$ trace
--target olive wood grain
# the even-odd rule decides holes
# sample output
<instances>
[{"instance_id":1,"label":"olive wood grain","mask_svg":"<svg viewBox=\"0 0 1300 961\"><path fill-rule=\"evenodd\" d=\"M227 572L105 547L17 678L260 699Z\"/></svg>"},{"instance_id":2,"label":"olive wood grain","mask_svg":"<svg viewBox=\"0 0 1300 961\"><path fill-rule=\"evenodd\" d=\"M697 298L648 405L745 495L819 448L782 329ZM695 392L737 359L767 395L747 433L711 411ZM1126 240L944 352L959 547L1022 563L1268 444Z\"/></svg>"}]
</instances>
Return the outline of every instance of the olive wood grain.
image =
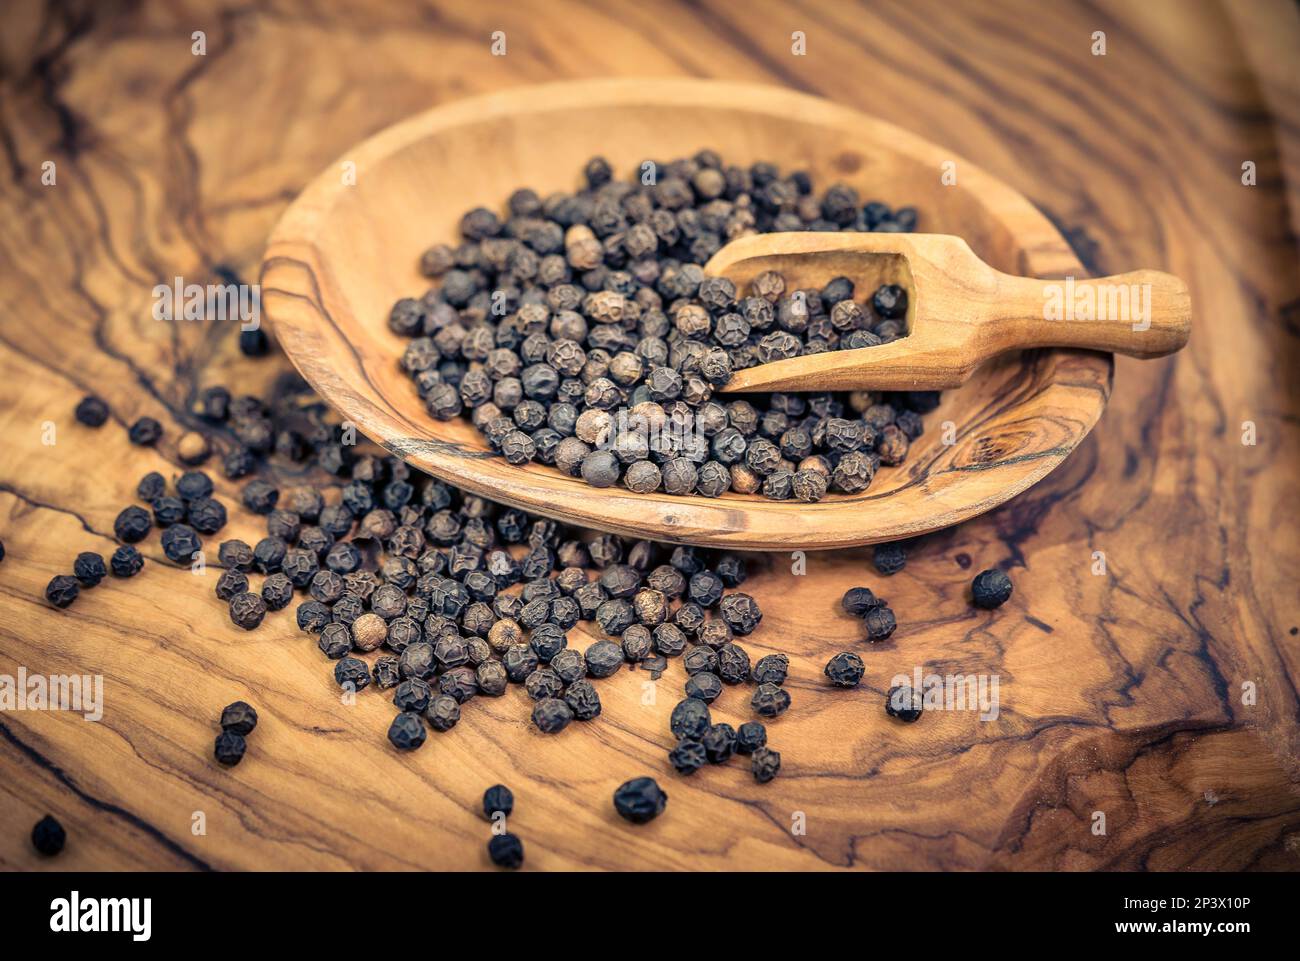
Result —
<instances>
[{"instance_id":1,"label":"olive wood grain","mask_svg":"<svg viewBox=\"0 0 1300 961\"><path fill-rule=\"evenodd\" d=\"M743 289L760 273L771 269L785 276L788 290L823 286L830 277L848 276L861 296L888 282L907 288L906 337L883 345L800 356L739 371L722 389L726 391L905 390L950 389L965 383L980 364L1009 350L1042 347L1071 347L1110 351L1141 358L1163 357L1184 347L1190 334L1190 299L1185 283L1170 274L1147 269L1103 278L1034 279L1005 274L982 262L963 239L955 236L806 232L753 235L732 241L711 258L705 272L727 276Z\"/></svg>"},{"instance_id":2,"label":"olive wood grain","mask_svg":"<svg viewBox=\"0 0 1300 961\"><path fill-rule=\"evenodd\" d=\"M262 301L280 344L307 380L359 430L419 468L490 498L589 527L672 542L765 550L824 549L900 539L959 523L1004 502L1048 474L1076 447L1100 416L1109 395L1113 365L1110 355L1074 350L1032 351L1001 357L943 400L902 467L881 469L869 490L855 495L833 494L812 505L730 493L718 499L594 489L543 464L514 467L492 453L468 420L434 421L398 362L404 342L385 325L392 303L427 286L415 266L428 245L454 239L461 214L474 205L498 207L512 190L526 183L541 193L575 187L577 172L588 157L602 153L623 176L650 158L668 159L710 146L732 162L767 160L808 170L823 186L840 180L894 204L915 202L927 229L963 236L990 264L1043 277L1081 276L1084 270L1052 225L1019 194L963 161L961 186L943 187L935 173L952 154L898 128L824 100L773 87L686 79L617 79L550 84L448 104L399 123L350 150L305 188L274 228L262 267ZM356 176L343 177L345 161Z\"/></svg>"}]
</instances>

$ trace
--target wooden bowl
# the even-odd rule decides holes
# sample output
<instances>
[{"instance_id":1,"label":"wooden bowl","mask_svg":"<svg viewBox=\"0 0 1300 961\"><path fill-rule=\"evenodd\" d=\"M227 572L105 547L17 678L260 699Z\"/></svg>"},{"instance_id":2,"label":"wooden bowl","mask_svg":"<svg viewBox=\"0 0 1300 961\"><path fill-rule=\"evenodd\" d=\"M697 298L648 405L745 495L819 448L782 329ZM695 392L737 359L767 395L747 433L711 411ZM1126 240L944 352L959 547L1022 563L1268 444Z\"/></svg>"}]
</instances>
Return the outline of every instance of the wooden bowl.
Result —
<instances>
[{"instance_id":1,"label":"wooden bowl","mask_svg":"<svg viewBox=\"0 0 1300 961\"><path fill-rule=\"evenodd\" d=\"M276 338L309 383L360 431L417 467L469 491L573 524L670 542L756 550L826 549L901 539L953 525L999 505L1047 475L1079 444L1105 408L1113 377L1112 355L1074 350L1037 350L1001 358L982 369L962 388L946 393L901 468L882 468L862 495L830 495L816 504L771 501L756 495L728 494L716 499L598 490L542 464L514 467L492 453L467 419L439 423L426 413L413 384L397 365L405 342L386 328L387 313L397 298L422 294L429 284L417 271L418 257L432 243L455 240L460 215L477 204L500 209L511 190L527 185L542 193L576 187L582 163L597 153L609 158L618 175L628 175L647 159L664 160L712 147L733 164L765 159L811 172L820 188L844 180L868 198L918 206L922 231L960 235L988 263L1007 272L1046 277L1086 273L1056 230L1022 195L949 152L882 121L817 98L777 88L698 80L658 79L566 82L513 90L437 107L382 131L351 150L306 187L273 230L261 270L262 300ZM946 162L956 162L957 185L943 186L941 175Z\"/></svg>"}]
</instances>

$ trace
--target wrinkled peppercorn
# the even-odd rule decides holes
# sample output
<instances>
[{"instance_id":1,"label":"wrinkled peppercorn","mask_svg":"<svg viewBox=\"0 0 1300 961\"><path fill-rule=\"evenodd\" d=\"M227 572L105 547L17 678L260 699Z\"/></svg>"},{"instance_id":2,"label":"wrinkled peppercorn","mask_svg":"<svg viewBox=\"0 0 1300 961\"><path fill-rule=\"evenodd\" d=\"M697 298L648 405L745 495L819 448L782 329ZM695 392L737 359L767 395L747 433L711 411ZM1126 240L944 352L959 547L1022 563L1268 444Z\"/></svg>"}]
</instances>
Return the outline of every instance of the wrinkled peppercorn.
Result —
<instances>
[{"instance_id":1,"label":"wrinkled peppercorn","mask_svg":"<svg viewBox=\"0 0 1300 961\"><path fill-rule=\"evenodd\" d=\"M388 739L398 750L415 750L424 744L427 734L425 727L420 715L414 711L405 711L395 717L390 726L388 733Z\"/></svg>"},{"instance_id":2,"label":"wrinkled peppercorn","mask_svg":"<svg viewBox=\"0 0 1300 961\"><path fill-rule=\"evenodd\" d=\"M906 685L898 685L890 688L886 695L885 707L887 713L891 716L908 723L917 721L923 712L923 699L920 693Z\"/></svg>"},{"instance_id":3,"label":"wrinkled peppercorn","mask_svg":"<svg viewBox=\"0 0 1300 961\"><path fill-rule=\"evenodd\" d=\"M328 659L337 660L347 655L352 650L352 640L350 632L346 625L336 622L327 625L322 631L318 639L318 646Z\"/></svg>"},{"instance_id":4,"label":"wrinkled peppercorn","mask_svg":"<svg viewBox=\"0 0 1300 961\"><path fill-rule=\"evenodd\" d=\"M588 681L584 679L575 682L568 687L563 696L564 700L570 707L575 718L580 721L592 720L601 713L601 703L595 687Z\"/></svg>"},{"instance_id":5,"label":"wrinkled peppercorn","mask_svg":"<svg viewBox=\"0 0 1300 961\"><path fill-rule=\"evenodd\" d=\"M848 613L854 616L863 617L871 610L884 605L884 601L876 597L872 591L865 587L855 587L846 592L842 600L843 609Z\"/></svg>"},{"instance_id":6,"label":"wrinkled peppercorn","mask_svg":"<svg viewBox=\"0 0 1300 961\"><path fill-rule=\"evenodd\" d=\"M736 730L736 752L744 754L751 754L766 745L767 735L765 726L761 722L751 721L743 724Z\"/></svg>"},{"instance_id":7,"label":"wrinkled peppercorn","mask_svg":"<svg viewBox=\"0 0 1300 961\"><path fill-rule=\"evenodd\" d=\"M766 683L758 685L751 699L751 705L757 714L764 717L771 718L778 717L787 710L791 702L791 698L788 692L774 684Z\"/></svg>"},{"instance_id":8,"label":"wrinkled peppercorn","mask_svg":"<svg viewBox=\"0 0 1300 961\"><path fill-rule=\"evenodd\" d=\"M220 723L223 730L230 731L246 737L257 726L258 718L256 710L250 705L242 701L236 701L224 708L221 715Z\"/></svg>"},{"instance_id":9,"label":"wrinkled peppercorn","mask_svg":"<svg viewBox=\"0 0 1300 961\"><path fill-rule=\"evenodd\" d=\"M369 668L365 662L357 658L351 657L343 657L335 666L334 675L336 682L340 687L354 691L361 691L370 684L372 678Z\"/></svg>"},{"instance_id":10,"label":"wrinkled peppercorn","mask_svg":"<svg viewBox=\"0 0 1300 961\"><path fill-rule=\"evenodd\" d=\"M518 869L524 861L524 854L522 841L514 834L506 832L492 836L487 844L489 857L496 866L512 870Z\"/></svg>"},{"instance_id":11,"label":"wrinkled peppercorn","mask_svg":"<svg viewBox=\"0 0 1300 961\"><path fill-rule=\"evenodd\" d=\"M543 733L552 734L562 731L574 719L574 712L566 701L556 698L546 698L536 702L532 711L531 718L534 725Z\"/></svg>"},{"instance_id":12,"label":"wrinkled peppercorn","mask_svg":"<svg viewBox=\"0 0 1300 961\"><path fill-rule=\"evenodd\" d=\"M789 660L787 655L779 653L764 656L755 664L751 674L752 679L759 684L769 683L779 686L784 684L788 674Z\"/></svg>"},{"instance_id":13,"label":"wrinkled peppercorn","mask_svg":"<svg viewBox=\"0 0 1300 961\"><path fill-rule=\"evenodd\" d=\"M215 738L214 749L214 758L224 766L235 766L243 759L247 747L245 737L235 731L224 730Z\"/></svg>"},{"instance_id":14,"label":"wrinkled peppercorn","mask_svg":"<svg viewBox=\"0 0 1300 961\"><path fill-rule=\"evenodd\" d=\"M1010 598L1013 588L1010 578L1000 569L990 569L980 572L972 581L972 598L975 605L985 609L993 609L999 607Z\"/></svg>"},{"instance_id":15,"label":"wrinkled peppercorn","mask_svg":"<svg viewBox=\"0 0 1300 961\"><path fill-rule=\"evenodd\" d=\"M730 724L724 723L719 723L711 726L705 733L701 740L709 762L715 764L725 763L736 751L736 732Z\"/></svg>"},{"instance_id":16,"label":"wrinkled peppercorn","mask_svg":"<svg viewBox=\"0 0 1300 961\"><path fill-rule=\"evenodd\" d=\"M51 579L46 588L45 595L47 601L58 608L68 608L77 598L80 588L78 580L74 577L66 575L57 575Z\"/></svg>"},{"instance_id":17,"label":"wrinkled peppercorn","mask_svg":"<svg viewBox=\"0 0 1300 961\"><path fill-rule=\"evenodd\" d=\"M122 578L131 577L140 572L144 563L143 557L135 546L126 545L116 548L110 559L109 566L114 576Z\"/></svg>"},{"instance_id":18,"label":"wrinkled peppercorn","mask_svg":"<svg viewBox=\"0 0 1300 961\"><path fill-rule=\"evenodd\" d=\"M242 592L231 597L229 604L229 613L232 623L245 630L252 630L260 625L267 611L266 604L260 596L249 592Z\"/></svg>"},{"instance_id":19,"label":"wrinkled peppercorn","mask_svg":"<svg viewBox=\"0 0 1300 961\"><path fill-rule=\"evenodd\" d=\"M225 570L216 582L215 589L215 594L221 600L228 602L237 595L247 592L249 587L248 577L239 570Z\"/></svg>"},{"instance_id":20,"label":"wrinkled peppercorn","mask_svg":"<svg viewBox=\"0 0 1300 961\"><path fill-rule=\"evenodd\" d=\"M485 817L489 820L495 820L497 816L507 817L513 812L514 798L509 788L500 784L488 788L484 793L482 806Z\"/></svg>"},{"instance_id":21,"label":"wrinkled peppercorn","mask_svg":"<svg viewBox=\"0 0 1300 961\"><path fill-rule=\"evenodd\" d=\"M439 695L431 701L425 715L430 727L439 732L446 732L455 726L460 717L460 704L455 698L447 695Z\"/></svg>"},{"instance_id":22,"label":"wrinkled peppercorn","mask_svg":"<svg viewBox=\"0 0 1300 961\"><path fill-rule=\"evenodd\" d=\"M864 620L868 641L875 643L883 641L889 638L896 628L896 619L891 609L886 606L874 607L866 613Z\"/></svg>"},{"instance_id":23,"label":"wrinkled peppercorn","mask_svg":"<svg viewBox=\"0 0 1300 961\"><path fill-rule=\"evenodd\" d=\"M712 724L708 705L700 699L688 697L675 706L669 723L673 734L677 739L700 739Z\"/></svg>"},{"instance_id":24,"label":"wrinkled peppercorn","mask_svg":"<svg viewBox=\"0 0 1300 961\"><path fill-rule=\"evenodd\" d=\"M702 672L691 675L687 680L684 687L685 692L688 698L697 699L710 704L721 695L723 687L722 682L716 674L709 672Z\"/></svg>"},{"instance_id":25,"label":"wrinkled peppercorn","mask_svg":"<svg viewBox=\"0 0 1300 961\"><path fill-rule=\"evenodd\" d=\"M764 746L756 748L751 754L751 771L753 776L758 783L767 783L774 779L779 772L781 764L781 757L780 753Z\"/></svg>"},{"instance_id":26,"label":"wrinkled peppercorn","mask_svg":"<svg viewBox=\"0 0 1300 961\"><path fill-rule=\"evenodd\" d=\"M606 640L600 640L590 646L585 655L587 671L590 676L597 678L603 678L611 676L618 671L624 662L623 651L619 644Z\"/></svg>"},{"instance_id":27,"label":"wrinkled peppercorn","mask_svg":"<svg viewBox=\"0 0 1300 961\"><path fill-rule=\"evenodd\" d=\"M163 531L161 542L165 555L173 562L179 564L190 564L202 550L202 543L196 531L187 524L174 524Z\"/></svg>"},{"instance_id":28,"label":"wrinkled peppercorn","mask_svg":"<svg viewBox=\"0 0 1300 961\"><path fill-rule=\"evenodd\" d=\"M136 543L144 539L153 525L149 514L140 507L133 505L125 508L119 513L114 523L114 533L117 538L126 543Z\"/></svg>"},{"instance_id":29,"label":"wrinkled peppercorn","mask_svg":"<svg viewBox=\"0 0 1300 961\"><path fill-rule=\"evenodd\" d=\"M857 654L850 652L843 652L833 656L824 667L824 674L834 686L848 688L856 687L861 680L865 672L864 662Z\"/></svg>"},{"instance_id":30,"label":"wrinkled peppercorn","mask_svg":"<svg viewBox=\"0 0 1300 961\"><path fill-rule=\"evenodd\" d=\"M81 552L76 558L73 569L74 575L83 587L91 588L98 585L107 574L106 566L101 555L93 552Z\"/></svg>"},{"instance_id":31,"label":"wrinkled peppercorn","mask_svg":"<svg viewBox=\"0 0 1300 961\"><path fill-rule=\"evenodd\" d=\"M670 751L668 757L670 763L679 774L690 775L706 764L708 759L704 745L699 740L685 739L678 742Z\"/></svg>"},{"instance_id":32,"label":"wrinkled peppercorn","mask_svg":"<svg viewBox=\"0 0 1300 961\"><path fill-rule=\"evenodd\" d=\"M640 777L625 782L616 789L613 799L616 810L624 818L632 823L641 824L647 823L661 814L665 809L668 797L654 780L648 777Z\"/></svg>"}]
</instances>

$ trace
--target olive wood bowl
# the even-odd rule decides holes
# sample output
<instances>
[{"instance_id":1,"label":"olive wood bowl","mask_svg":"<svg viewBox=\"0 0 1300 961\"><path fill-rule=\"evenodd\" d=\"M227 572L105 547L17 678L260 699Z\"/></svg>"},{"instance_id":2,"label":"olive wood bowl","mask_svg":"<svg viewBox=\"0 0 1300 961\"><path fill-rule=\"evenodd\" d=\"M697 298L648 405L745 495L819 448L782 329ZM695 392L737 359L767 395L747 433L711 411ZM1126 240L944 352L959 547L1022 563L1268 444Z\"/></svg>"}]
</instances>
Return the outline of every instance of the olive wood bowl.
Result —
<instances>
[{"instance_id":1,"label":"olive wood bowl","mask_svg":"<svg viewBox=\"0 0 1300 961\"><path fill-rule=\"evenodd\" d=\"M306 187L273 229L261 271L262 301L274 335L307 381L357 429L410 464L476 494L581 526L670 542L754 550L826 549L898 540L950 526L992 509L1046 476L1083 440L1106 406L1113 378L1113 355L1076 349L1038 349L1005 355L983 366L961 388L946 392L902 466L881 469L869 489L857 495L829 494L815 505L729 493L717 499L633 493L621 487L599 490L540 463L517 468L493 453L466 417L443 423L429 416L398 359L407 341L387 329L388 310L399 297L421 295L429 285L416 269L420 255L430 244L455 241L460 215L478 204L500 210L511 190L529 185L540 193L575 189L583 162L597 153L610 159L618 176L630 176L647 159L666 160L712 147L730 164L766 160L811 173L819 190L839 180L855 186L864 198L918 207L920 231L958 235L989 265L1008 273L1040 277L1085 276L1085 271L1051 223L1015 190L939 147L890 124L816 97L771 87L689 79L571 81L512 90L440 106L387 128L347 152ZM957 184L944 186L939 177L947 161L958 161Z\"/></svg>"}]
</instances>

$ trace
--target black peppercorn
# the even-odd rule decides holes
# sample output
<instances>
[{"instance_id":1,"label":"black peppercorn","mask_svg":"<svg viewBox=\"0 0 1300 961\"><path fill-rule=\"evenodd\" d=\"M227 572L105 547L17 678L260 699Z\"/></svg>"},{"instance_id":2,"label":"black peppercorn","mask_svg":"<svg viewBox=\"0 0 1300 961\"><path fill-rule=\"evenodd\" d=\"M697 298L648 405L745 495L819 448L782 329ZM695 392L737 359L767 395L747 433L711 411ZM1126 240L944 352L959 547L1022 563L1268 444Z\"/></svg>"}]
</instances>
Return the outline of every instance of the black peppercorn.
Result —
<instances>
[{"instance_id":1,"label":"black peppercorn","mask_svg":"<svg viewBox=\"0 0 1300 961\"><path fill-rule=\"evenodd\" d=\"M318 639L318 646L328 659L337 660L347 655L352 650L352 640L350 632L345 625L336 622L326 625Z\"/></svg>"},{"instance_id":2,"label":"black peppercorn","mask_svg":"<svg viewBox=\"0 0 1300 961\"><path fill-rule=\"evenodd\" d=\"M140 417L129 429L128 436L132 444L143 446L153 446L161 436L162 432L161 424L155 419L148 417Z\"/></svg>"},{"instance_id":3,"label":"black peppercorn","mask_svg":"<svg viewBox=\"0 0 1300 961\"><path fill-rule=\"evenodd\" d=\"M166 493L166 480L159 472L149 472L140 481L137 487L137 497L149 504Z\"/></svg>"},{"instance_id":4,"label":"black peppercorn","mask_svg":"<svg viewBox=\"0 0 1300 961\"><path fill-rule=\"evenodd\" d=\"M762 613L756 601L748 594L737 592L724 596L719 603L719 612L723 620L735 635L745 636L751 634L762 621Z\"/></svg>"},{"instance_id":5,"label":"black peppercorn","mask_svg":"<svg viewBox=\"0 0 1300 961\"><path fill-rule=\"evenodd\" d=\"M743 724L736 730L736 752L744 754L751 754L766 745L767 737L766 728L761 722L751 721Z\"/></svg>"},{"instance_id":6,"label":"black peppercorn","mask_svg":"<svg viewBox=\"0 0 1300 961\"><path fill-rule=\"evenodd\" d=\"M738 684L746 680L750 673L751 663L747 652L737 644L727 643L717 649L718 657L718 674L722 681L728 684Z\"/></svg>"},{"instance_id":7,"label":"black peppercorn","mask_svg":"<svg viewBox=\"0 0 1300 961\"><path fill-rule=\"evenodd\" d=\"M331 622L333 615L330 608L320 602L312 600L306 601L299 605L296 611L296 619L299 629L309 633L320 633L327 624Z\"/></svg>"},{"instance_id":8,"label":"black peppercorn","mask_svg":"<svg viewBox=\"0 0 1300 961\"><path fill-rule=\"evenodd\" d=\"M529 674L524 682L526 692L531 699L536 700L563 697L564 684L551 666L537 668Z\"/></svg>"},{"instance_id":9,"label":"black peppercorn","mask_svg":"<svg viewBox=\"0 0 1300 961\"><path fill-rule=\"evenodd\" d=\"M871 609L866 613L864 620L868 641L875 643L883 641L889 638L896 628L896 618L892 611L886 606L880 606Z\"/></svg>"},{"instance_id":10,"label":"black peppercorn","mask_svg":"<svg viewBox=\"0 0 1300 961\"><path fill-rule=\"evenodd\" d=\"M334 676L337 684L342 688L355 692L359 692L369 685L371 681L370 669L364 661L353 657L344 657L335 665Z\"/></svg>"},{"instance_id":11,"label":"black peppercorn","mask_svg":"<svg viewBox=\"0 0 1300 961\"><path fill-rule=\"evenodd\" d=\"M764 717L771 718L778 717L790 707L791 698L788 692L774 684L765 683L758 685L751 699L751 705L757 714Z\"/></svg>"},{"instance_id":12,"label":"black peppercorn","mask_svg":"<svg viewBox=\"0 0 1300 961\"><path fill-rule=\"evenodd\" d=\"M564 700L570 707L575 718L580 721L592 720L601 713L601 702L595 687L588 681L584 679L570 684L563 696Z\"/></svg>"},{"instance_id":13,"label":"black peppercorn","mask_svg":"<svg viewBox=\"0 0 1300 961\"><path fill-rule=\"evenodd\" d=\"M140 572L144 562L142 555L134 546L126 545L117 548L110 559L110 568L114 576L124 578L131 577Z\"/></svg>"},{"instance_id":14,"label":"black peppercorn","mask_svg":"<svg viewBox=\"0 0 1300 961\"><path fill-rule=\"evenodd\" d=\"M786 654L777 653L762 657L755 665L751 673L752 678L757 684L769 683L779 686L785 683L788 672L789 660Z\"/></svg>"},{"instance_id":15,"label":"black peppercorn","mask_svg":"<svg viewBox=\"0 0 1300 961\"><path fill-rule=\"evenodd\" d=\"M660 625L654 629L653 634L655 650L660 654L670 657L680 655L686 649L687 639L685 633L678 625L665 623ZM680 615L681 607L678 612Z\"/></svg>"},{"instance_id":16,"label":"black peppercorn","mask_svg":"<svg viewBox=\"0 0 1300 961\"><path fill-rule=\"evenodd\" d=\"M884 601L876 597L870 589L865 587L855 587L849 589L843 597L842 602L843 609L848 613L854 616L863 617L871 610L884 605Z\"/></svg>"},{"instance_id":17,"label":"black peppercorn","mask_svg":"<svg viewBox=\"0 0 1300 961\"><path fill-rule=\"evenodd\" d=\"M903 570L906 563L906 551L904 545L900 543L876 544L873 553L873 564L879 573L886 576L895 574Z\"/></svg>"},{"instance_id":18,"label":"black peppercorn","mask_svg":"<svg viewBox=\"0 0 1300 961\"><path fill-rule=\"evenodd\" d=\"M711 725L711 718L707 703L699 699L688 697L674 707L670 721L670 727L674 736L679 739L700 739Z\"/></svg>"},{"instance_id":19,"label":"black peppercorn","mask_svg":"<svg viewBox=\"0 0 1300 961\"><path fill-rule=\"evenodd\" d=\"M224 571L218 579L215 588L215 593L218 599L228 602L236 595L247 592L249 587L248 577L242 572L232 569Z\"/></svg>"},{"instance_id":20,"label":"black peppercorn","mask_svg":"<svg viewBox=\"0 0 1300 961\"><path fill-rule=\"evenodd\" d=\"M513 812L514 798L509 788L500 784L488 788L484 793L482 805L485 817L490 821L497 820L498 816L507 817Z\"/></svg>"},{"instance_id":21,"label":"black peppercorn","mask_svg":"<svg viewBox=\"0 0 1300 961\"><path fill-rule=\"evenodd\" d=\"M508 832L492 836L488 843L488 853L491 860L496 866L512 870L518 869L524 861L524 854L522 841L515 835Z\"/></svg>"},{"instance_id":22,"label":"black peppercorn","mask_svg":"<svg viewBox=\"0 0 1300 961\"><path fill-rule=\"evenodd\" d=\"M657 817L664 811L668 797L654 780L648 777L640 777L628 781L619 786L614 793L614 806L621 816L632 823L641 824L647 823Z\"/></svg>"},{"instance_id":23,"label":"black peppercorn","mask_svg":"<svg viewBox=\"0 0 1300 961\"><path fill-rule=\"evenodd\" d=\"M999 607L1010 598L1013 588L1010 578L1000 569L989 569L977 574L972 583L972 598L975 605L985 609L993 609Z\"/></svg>"},{"instance_id":24,"label":"black peppercorn","mask_svg":"<svg viewBox=\"0 0 1300 961\"><path fill-rule=\"evenodd\" d=\"M47 856L54 856L61 852L66 842L66 831L57 819L50 815L46 815L32 828L31 839L34 847L41 854Z\"/></svg>"},{"instance_id":25,"label":"black peppercorn","mask_svg":"<svg viewBox=\"0 0 1300 961\"><path fill-rule=\"evenodd\" d=\"M425 717L431 727L437 732L446 732L456 725L460 717L460 703L454 698L447 695L439 695L432 700L426 711Z\"/></svg>"},{"instance_id":26,"label":"black peppercorn","mask_svg":"<svg viewBox=\"0 0 1300 961\"><path fill-rule=\"evenodd\" d=\"M246 749L246 740L241 734L228 730L224 730L215 738L214 751L214 758L224 766L235 766L243 759Z\"/></svg>"},{"instance_id":27,"label":"black peppercorn","mask_svg":"<svg viewBox=\"0 0 1300 961\"><path fill-rule=\"evenodd\" d=\"M45 596L48 602L58 608L67 608L76 600L80 587L78 580L74 577L66 575L57 575L51 579L46 588Z\"/></svg>"},{"instance_id":28,"label":"black peppercorn","mask_svg":"<svg viewBox=\"0 0 1300 961\"><path fill-rule=\"evenodd\" d=\"M373 680L379 690L388 690L396 688L401 682L400 665L399 658L393 655L384 655L377 658L372 669Z\"/></svg>"},{"instance_id":29,"label":"black peppercorn","mask_svg":"<svg viewBox=\"0 0 1300 961\"><path fill-rule=\"evenodd\" d=\"M678 742L669 752L669 761L679 774L688 775L692 774L707 763L707 754L704 746L700 741L692 739L685 739Z\"/></svg>"},{"instance_id":30,"label":"black peppercorn","mask_svg":"<svg viewBox=\"0 0 1300 961\"><path fill-rule=\"evenodd\" d=\"M115 536L120 540L126 543L136 543L144 539L153 525L149 514L140 507L133 505L125 508L119 513L114 523Z\"/></svg>"},{"instance_id":31,"label":"black peppercorn","mask_svg":"<svg viewBox=\"0 0 1300 961\"><path fill-rule=\"evenodd\" d=\"M865 670L864 662L857 654L850 652L842 652L832 657L825 666L824 674L834 686L848 688L856 687L863 677Z\"/></svg>"},{"instance_id":32,"label":"black peppercorn","mask_svg":"<svg viewBox=\"0 0 1300 961\"><path fill-rule=\"evenodd\" d=\"M255 479L245 486L242 493L242 501L251 512L258 514L268 514L274 509L279 498L279 490L265 480Z\"/></svg>"},{"instance_id":33,"label":"black peppercorn","mask_svg":"<svg viewBox=\"0 0 1300 961\"><path fill-rule=\"evenodd\" d=\"M388 733L388 739L398 750L415 750L424 744L427 734L424 724L419 714L414 711L405 711L395 717L390 726Z\"/></svg>"},{"instance_id":34,"label":"black peppercorn","mask_svg":"<svg viewBox=\"0 0 1300 961\"><path fill-rule=\"evenodd\" d=\"M252 630L260 625L267 611L266 605L262 598L255 594L247 592L234 595L229 601L229 613L232 623L245 630Z\"/></svg>"},{"instance_id":35,"label":"black peppercorn","mask_svg":"<svg viewBox=\"0 0 1300 961\"><path fill-rule=\"evenodd\" d=\"M910 723L918 720L923 712L923 699L920 693L906 685L898 685L890 688L886 695L885 707L888 714L902 721Z\"/></svg>"},{"instance_id":36,"label":"black peppercorn","mask_svg":"<svg viewBox=\"0 0 1300 961\"><path fill-rule=\"evenodd\" d=\"M78 422L93 428L101 427L109 417L109 406L100 398L91 394L82 399L75 408L74 415Z\"/></svg>"},{"instance_id":37,"label":"black peppercorn","mask_svg":"<svg viewBox=\"0 0 1300 961\"><path fill-rule=\"evenodd\" d=\"M106 566L101 555L93 552L81 552L77 557L74 563L74 575L83 587L91 588L98 585L107 574Z\"/></svg>"},{"instance_id":38,"label":"black peppercorn","mask_svg":"<svg viewBox=\"0 0 1300 961\"><path fill-rule=\"evenodd\" d=\"M774 779L779 772L781 764L781 757L780 753L764 746L756 748L752 753L751 760L751 771L757 783L767 783Z\"/></svg>"},{"instance_id":39,"label":"black peppercorn","mask_svg":"<svg viewBox=\"0 0 1300 961\"><path fill-rule=\"evenodd\" d=\"M611 676L618 671L624 662L623 652L620 645L610 640L600 640L591 645L586 652L585 657L588 674L593 677L602 678ZM622 633L620 632L610 631L610 633Z\"/></svg>"},{"instance_id":40,"label":"black peppercorn","mask_svg":"<svg viewBox=\"0 0 1300 961\"><path fill-rule=\"evenodd\" d=\"M242 701L236 701L224 708L221 715L220 723L223 730L231 731L242 736L248 735L257 726L258 718L256 710L250 705Z\"/></svg>"},{"instance_id":41,"label":"black peppercorn","mask_svg":"<svg viewBox=\"0 0 1300 961\"><path fill-rule=\"evenodd\" d=\"M186 519L187 506L181 498L163 495L156 498L152 503L154 524L162 529L181 522Z\"/></svg>"},{"instance_id":42,"label":"black peppercorn","mask_svg":"<svg viewBox=\"0 0 1300 961\"><path fill-rule=\"evenodd\" d=\"M546 698L536 702L532 711L531 718L534 725L543 733L552 734L560 732L573 720L574 712L566 701L556 698Z\"/></svg>"},{"instance_id":43,"label":"black peppercorn","mask_svg":"<svg viewBox=\"0 0 1300 961\"><path fill-rule=\"evenodd\" d=\"M701 739L708 761L714 764L725 763L736 751L736 732L730 724L724 723L719 723L711 726L705 733Z\"/></svg>"},{"instance_id":44,"label":"black peppercorn","mask_svg":"<svg viewBox=\"0 0 1300 961\"><path fill-rule=\"evenodd\" d=\"M484 661L477 666L474 673L476 686L481 693L488 696L501 696L505 692L508 681L508 675L502 661L490 659Z\"/></svg>"},{"instance_id":45,"label":"black peppercorn","mask_svg":"<svg viewBox=\"0 0 1300 961\"><path fill-rule=\"evenodd\" d=\"M196 531L188 525L177 523L163 531L161 542L164 552L168 559L178 564L190 564L202 550L202 543Z\"/></svg>"}]
</instances>

